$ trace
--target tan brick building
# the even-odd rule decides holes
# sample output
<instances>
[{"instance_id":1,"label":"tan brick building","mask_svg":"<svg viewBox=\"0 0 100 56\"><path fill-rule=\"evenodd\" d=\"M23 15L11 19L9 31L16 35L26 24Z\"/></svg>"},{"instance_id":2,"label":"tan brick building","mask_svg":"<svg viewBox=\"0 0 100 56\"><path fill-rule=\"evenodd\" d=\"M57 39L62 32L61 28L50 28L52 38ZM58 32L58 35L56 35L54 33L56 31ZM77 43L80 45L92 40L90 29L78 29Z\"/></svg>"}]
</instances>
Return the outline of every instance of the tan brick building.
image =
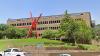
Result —
<instances>
[{"instance_id":1,"label":"tan brick building","mask_svg":"<svg viewBox=\"0 0 100 56\"><path fill-rule=\"evenodd\" d=\"M63 17L63 15L53 15L51 16L42 16L39 21L37 27L37 31L39 32L39 36L41 36L44 31L48 29L54 31L59 29L59 25ZM28 18L21 18L19 19L8 19L7 24L10 25L15 26L20 28L25 27L27 28L32 25L31 24L32 19ZM91 27L91 23L92 25L91 20L91 16L90 12L84 12L80 13L73 13L69 14L71 17L77 21L77 20L81 20L81 19L85 21L88 26ZM37 18L36 16L35 18Z\"/></svg>"}]
</instances>

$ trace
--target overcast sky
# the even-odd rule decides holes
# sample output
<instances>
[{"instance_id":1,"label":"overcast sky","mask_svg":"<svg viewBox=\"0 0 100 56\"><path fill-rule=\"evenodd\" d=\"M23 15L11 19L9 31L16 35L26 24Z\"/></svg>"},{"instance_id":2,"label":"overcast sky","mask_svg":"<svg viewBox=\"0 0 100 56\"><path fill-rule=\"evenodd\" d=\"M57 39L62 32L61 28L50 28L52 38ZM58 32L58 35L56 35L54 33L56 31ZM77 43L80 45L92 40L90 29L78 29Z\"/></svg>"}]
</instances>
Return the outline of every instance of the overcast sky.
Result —
<instances>
[{"instance_id":1,"label":"overcast sky","mask_svg":"<svg viewBox=\"0 0 100 56\"><path fill-rule=\"evenodd\" d=\"M96 24L100 24L100 0L0 0L0 23L6 23L7 19L10 18L14 19L19 18L25 18L29 17L29 11L31 10L33 14L33 16L37 16L41 13L43 13L44 16L49 15L56 15L63 14L65 10L68 10L68 13L72 13L85 12L90 12L91 14L92 19L96 21Z\"/></svg>"}]
</instances>

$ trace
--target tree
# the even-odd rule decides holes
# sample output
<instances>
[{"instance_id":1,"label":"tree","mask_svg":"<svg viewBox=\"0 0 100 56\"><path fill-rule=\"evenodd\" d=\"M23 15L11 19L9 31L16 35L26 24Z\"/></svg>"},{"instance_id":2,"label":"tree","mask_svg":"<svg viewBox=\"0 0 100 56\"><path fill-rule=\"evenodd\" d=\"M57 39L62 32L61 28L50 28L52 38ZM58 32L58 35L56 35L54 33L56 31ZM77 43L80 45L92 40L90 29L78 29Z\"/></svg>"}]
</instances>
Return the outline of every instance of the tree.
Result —
<instances>
[{"instance_id":1,"label":"tree","mask_svg":"<svg viewBox=\"0 0 100 56\"><path fill-rule=\"evenodd\" d=\"M8 26L4 24L0 24L0 30L3 31L7 29L8 27Z\"/></svg>"},{"instance_id":2,"label":"tree","mask_svg":"<svg viewBox=\"0 0 100 56\"><path fill-rule=\"evenodd\" d=\"M82 39L82 38L86 40L90 40L93 36L92 37L92 32L91 28L88 27L84 20L75 21L73 18L71 18L69 14L68 15L66 10L63 20L62 18L62 21L60 25L60 31L61 31L65 34L62 34L66 36L65 37L69 39L73 39L74 43L74 45L76 45L78 40L78 39Z\"/></svg>"},{"instance_id":3,"label":"tree","mask_svg":"<svg viewBox=\"0 0 100 56\"><path fill-rule=\"evenodd\" d=\"M11 39L16 38L26 37L27 35L27 29L23 28L18 28L11 26L3 24L0 24L0 39L5 38Z\"/></svg>"},{"instance_id":4,"label":"tree","mask_svg":"<svg viewBox=\"0 0 100 56\"><path fill-rule=\"evenodd\" d=\"M77 23L67 14L67 11L66 11L63 19L62 20L60 27L60 31L63 31L64 33L66 38L69 38L74 39L74 43L76 44L76 39L75 34L78 29L79 28Z\"/></svg>"},{"instance_id":5,"label":"tree","mask_svg":"<svg viewBox=\"0 0 100 56\"><path fill-rule=\"evenodd\" d=\"M4 38L3 37L3 31L0 31L0 39Z\"/></svg>"},{"instance_id":6,"label":"tree","mask_svg":"<svg viewBox=\"0 0 100 56\"><path fill-rule=\"evenodd\" d=\"M50 38L55 38L55 32L54 32L50 30L47 30L43 32L42 37L43 38L52 39Z\"/></svg>"},{"instance_id":7,"label":"tree","mask_svg":"<svg viewBox=\"0 0 100 56\"><path fill-rule=\"evenodd\" d=\"M81 43L83 40L83 43L89 43L91 40L92 39L96 36L95 35L93 29L90 27L88 27L84 20L80 20L82 21L77 21L78 26L79 27L77 32L76 30L76 33L77 41L81 40Z\"/></svg>"},{"instance_id":8,"label":"tree","mask_svg":"<svg viewBox=\"0 0 100 56\"><path fill-rule=\"evenodd\" d=\"M97 41L98 40L100 39L100 24L97 24L94 29Z\"/></svg>"},{"instance_id":9,"label":"tree","mask_svg":"<svg viewBox=\"0 0 100 56\"><path fill-rule=\"evenodd\" d=\"M6 28L7 30L9 26L8 26L4 24L0 24L0 39L2 39L5 35L6 34L5 32Z\"/></svg>"},{"instance_id":10,"label":"tree","mask_svg":"<svg viewBox=\"0 0 100 56\"><path fill-rule=\"evenodd\" d=\"M5 30L6 33L6 37L10 39L14 38L18 38L25 37L27 34L27 30L23 28L18 28L10 26L7 30Z\"/></svg>"},{"instance_id":11,"label":"tree","mask_svg":"<svg viewBox=\"0 0 100 56\"><path fill-rule=\"evenodd\" d=\"M18 28L14 31L16 31L16 36L17 38L26 37L27 35L27 29L22 28L20 29Z\"/></svg>"}]
</instances>

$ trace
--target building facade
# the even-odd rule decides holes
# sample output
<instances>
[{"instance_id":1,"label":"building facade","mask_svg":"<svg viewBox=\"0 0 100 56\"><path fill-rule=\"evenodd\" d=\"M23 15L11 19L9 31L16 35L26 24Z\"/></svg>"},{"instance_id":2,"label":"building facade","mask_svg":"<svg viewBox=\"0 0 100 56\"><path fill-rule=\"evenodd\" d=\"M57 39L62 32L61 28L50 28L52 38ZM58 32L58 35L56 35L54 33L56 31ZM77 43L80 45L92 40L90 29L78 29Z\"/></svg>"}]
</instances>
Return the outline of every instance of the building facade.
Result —
<instances>
[{"instance_id":1,"label":"building facade","mask_svg":"<svg viewBox=\"0 0 100 56\"><path fill-rule=\"evenodd\" d=\"M56 31L61 27L59 26L63 17L65 16L63 15L54 15L50 16L43 16L39 19L37 27L37 31L39 34L40 37L44 31L50 29L48 30ZM19 19L8 19L7 24L10 25L20 28L29 28L30 25L31 27L31 23L33 19L27 18L21 18ZM91 23L92 25L91 20L91 16L90 12L84 12L80 13L73 13L69 14L72 18L73 19L77 21L78 20L84 20L86 22L87 26L91 27ZM35 18L37 18L36 16Z\"/></svg>"}]
</instances>

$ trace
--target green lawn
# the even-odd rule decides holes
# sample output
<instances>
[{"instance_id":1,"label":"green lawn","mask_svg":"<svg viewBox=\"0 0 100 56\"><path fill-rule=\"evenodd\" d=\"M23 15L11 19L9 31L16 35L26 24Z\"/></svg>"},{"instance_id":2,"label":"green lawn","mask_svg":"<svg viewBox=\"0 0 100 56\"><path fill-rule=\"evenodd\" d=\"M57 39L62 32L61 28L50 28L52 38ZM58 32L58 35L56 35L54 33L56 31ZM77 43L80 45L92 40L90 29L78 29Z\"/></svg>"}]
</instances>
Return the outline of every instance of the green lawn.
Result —
<instances>
[{"instance_id":1,"label":"green lawn","mask_svg":"<svg viewBox=\"0 0 100 56\"><path fill-rule=\"evenodd\" d=\"M18 47L20 46L23 47L21 46L31 45L44 44L46 45L51 44L58 45L64 42L52 40L44 39L39 39L29 38L27 39L9 39L3 40L5 39L1 40L0 41L0 50L2 50L6 48L14 46L14 47Z\"/></svg>"},{"instance_id":2,"label":"green lawn","mask_svg":"<svg viewBox=\"0 0 100 56\"><path fill-rule=\"evenodd\" d=\"M4 50L5 48L12 47L20 47L33 45L37 45L41 44L46 47L58 47L71 48L80 48L84 50L89 50L92 51L90 50L95 51L100 51L100 46L90 45L83 44L79 44L76 46L72 46L72 45L68 43L64 43L60 41L53 40L43 39L39 39L30 38L26 39L4 39L0 40L0 50Z\"/></svg>"}]
</instances>

